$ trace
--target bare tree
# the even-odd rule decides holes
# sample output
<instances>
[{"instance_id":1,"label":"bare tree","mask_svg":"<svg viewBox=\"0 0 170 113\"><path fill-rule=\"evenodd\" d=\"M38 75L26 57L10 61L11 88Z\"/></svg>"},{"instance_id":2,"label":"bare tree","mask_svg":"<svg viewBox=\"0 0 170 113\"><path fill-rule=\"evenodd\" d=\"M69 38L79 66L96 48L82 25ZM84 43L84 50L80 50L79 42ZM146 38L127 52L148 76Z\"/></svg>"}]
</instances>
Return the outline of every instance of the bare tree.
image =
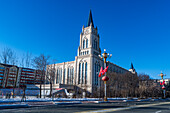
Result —
<instances>
[{"instance_id":1,"label":"bare tree","mask_svg":"<svg viewBox=\"0 0 170 113\"><path fill-rule=\"evenodd\" d=\"M40 55L40 56L33 58L33 62L34 66L36 69L41 71L41 75L40 86L40 99L41 97L42 84L45 83L45 78L46 70L46 66L50 64L49 63L50 56L46 56L43 54Z\"/></svg>"},{"instance_id":2,"label":"bare tree","mask_svg":"<svg viewBox=\"0 0 170 113\"><path fill-rule=\"evenodd\" d=\"M4 48L3 52L2 50L1 59L2 63L7 64L15 65L18 61L17 62L17 58L15 52L11 49L7 47L5 48Z\"/></svg>"},{"instance_id":3,"label":"bare tree","mask_svg":"<svg viewBox=\"0 0 170 113\"><path fill-rule=\"evenodd\" d=\"M30 67L32 54L27 51L25 59L25 63L26 67Z\"/></svg>"},{"instance_id":4,"label":"bare tree","mask_svg":"<svg viewBox=\"0 0 170 113\"><path fill-rule=\"evenodd\" d=\"M57 60L53 59L55 60L52 60L52 64L48 65L47 68L47 76L46 77L48 82L49 80L50 86L50 97L52 97L53 85L55 81L55 79L56 69L55 64Z\"/></svg>"},{"instance_id":5,"label":"bare tree","mask_svg":"<svg viewBox=\"0 0 170 113\"><path fill-rule=\"evenodd\" d=\"M27 53L22 55L20 62L20 66L23 67L27 67L28 69L31 65L32 58L32 54L31 53L27 51Z\"/></svg>"},{"instance_id":6,"label":"bare tree","mask_svg":"<svg viewBox=\"0 0 170 113\"><path fill-rule=\"evenodd\" d=\"M145 74L140 74L138 75L139 81L139 89L138 90L139 96L143 98L143 97L147 98L148 97L157 97L161 95L161 88L159 83L157 82L156 82L149 77L149 75Z\"/></svg>"},{"instance_id":7,"label":"bare tree","mask_svg":"<svg viewBox=\"0 0 170 113\"><path fill-rule=\"evenodd\" d=\"M150 75L145 74L141 73L143 74L139 74L138 77L140 81L144 81L152 79L148 76Z\"/></svg>"},{"instance_id":8,"label":"bare tree","mask_svg":"<svg viewBox=\"0 0 170 113\"><path fill-rule=\"evenodd\" d=\"M49 80L50 86L50 97L52 97L53 86L52 85L54 84L55 72L55 64L53 65L49 65L47 71L47 78L46 76L47 80L48 82Z\"/></svg>"},{"instance_id":9,"label":"bare tree","mask_svg":"<svg viewBox=\"0 0 170 113\"><path fill-rule=\"evenodd\" d=\"M11 63L9 64L15 65L19 64L18 63L17 57L15 52L13 52L13 54L11 58Z\"/></svg>"},{"instance_id":10,"label":"bare tree","mask_svg":"<svg viewBox=\"0 0 170 113\"><path fill-rule=\"evenodd\" d=\"M120 74L112 72L114 73L111 73L111 72L106 75L109 77L109 81L107 83L108 90L107 91L108 96L113 97L133 97L137 95L136 89L138 88L138 79L137 75L133 74L128 72L129 73Z\"/></svg>"},{"instance_id":11,"label":"bare tree","mask_svg":"<svg viewBox=\"0 0 170 113\"><path fill-rule=\"evenodd\" d=\"M25 55L23 53L23 56L21 58L20 65L21 67L25 67L24 60L25 62Z\"/></svg>"}]
</instances>

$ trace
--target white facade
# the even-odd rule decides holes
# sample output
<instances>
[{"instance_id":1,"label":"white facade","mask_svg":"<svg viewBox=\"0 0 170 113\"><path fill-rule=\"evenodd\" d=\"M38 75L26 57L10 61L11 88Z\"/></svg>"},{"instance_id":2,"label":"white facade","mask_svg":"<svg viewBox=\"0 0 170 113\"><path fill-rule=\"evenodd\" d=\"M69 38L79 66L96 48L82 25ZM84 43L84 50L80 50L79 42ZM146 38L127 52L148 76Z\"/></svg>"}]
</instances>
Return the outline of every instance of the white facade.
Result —
<instances>
[{"instance_id":1,"label":"white facade","mask_svg":"<svg viewBox=\"0 0 170 113\"><path fill-rule=\"evenodd\" d=\"M98 73L100 70L101 65L103 68L104 64L103 59L102 59L98 56L101 55L100 44L100 39L97 28L94 27L92 18L91 11L90 13L88 23L88 24L85 28L83 25L82 30L82 31L80 34L80 44L78 48L77 55L76 57L75 55L75 61L59 63L54 65L56 69L55 82L53 82L57 85L58 84L75 85L80 88L85 89L92 93L93 91L93 87L100 86L100 81L98 75ZM110 62L107 62L107 65L109 65L109 70L113 72L120 73L122 73L129 72L129 71L121 67Z\"/></svg>"}]
</instances>

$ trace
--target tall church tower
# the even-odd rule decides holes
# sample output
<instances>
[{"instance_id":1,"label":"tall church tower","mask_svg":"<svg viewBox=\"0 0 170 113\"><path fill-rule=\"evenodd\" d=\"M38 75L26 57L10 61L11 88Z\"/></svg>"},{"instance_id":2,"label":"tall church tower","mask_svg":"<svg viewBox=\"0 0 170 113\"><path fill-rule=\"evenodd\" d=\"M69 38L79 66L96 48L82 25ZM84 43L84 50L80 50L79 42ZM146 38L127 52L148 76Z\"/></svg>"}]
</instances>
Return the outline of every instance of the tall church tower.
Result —
<instances>
[{"instance_id":1,"label":"tall church tower","mask_svg":"<svg viewBox=\"0 0 170 113\"><path fill-rule=\"evenodd\" d=\"M97 26L95 29L94 26L92 15L91 10L90 11L88 21L87 26L84 27L83 25L82 32L80 35L80 45L78 49L78 55L76 56L81 56L89 54L94 54L99 55L101 52L99 45L99 35L97 30Z\"/></svg>"},{"instance_id":2,"label":"tall church tower","mask_svg":"<svg viewBox=\"0 0 170 113\"><path fill-rule=\"evenodd\" d=\"M83 25L81 34L80 35L80 44L78 48L77 56L75 58L76 63L75 64L77 70L75 70L76 79L75 84L85 89L91 92L93 91L93 87L94 85L98 86L99 84L98 72L99 72L101 65L103 65L103 62L98 55L101 54L100 43L99 44L100 38L98 33L97 26L95 29L93 21L91 9L90 11L87 24L86 26Z\"/></svg>"}]
</instances>

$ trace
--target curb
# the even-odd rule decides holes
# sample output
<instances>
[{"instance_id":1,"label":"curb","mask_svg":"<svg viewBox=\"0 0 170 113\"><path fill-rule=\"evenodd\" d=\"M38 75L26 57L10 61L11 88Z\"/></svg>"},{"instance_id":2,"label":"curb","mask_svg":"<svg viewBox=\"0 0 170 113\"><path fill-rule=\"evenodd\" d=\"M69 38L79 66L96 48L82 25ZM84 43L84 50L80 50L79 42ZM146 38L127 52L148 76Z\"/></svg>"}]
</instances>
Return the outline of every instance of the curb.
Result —
<instances>
[{"instance_id":1,"label":"curb","mask_svg":"<svg viewBox=\"0 0 170 113\"><path fill-rule=\"evenodd\" d=\"M82 104L82 102L55 102L55 105L65 105L78 104Z\"/></svg>"},{"instance_id":2,"label":"curb","mask_svg":"<svg viewBox=\"0 0 170 113\"><path fill-rule=\"evenodd\" d=\"M28 108L30 106L27 104L10 104L12 105L7 104L5 105L0 105L0 109L8 109L21 108Z\"/></svg>"}]
</instances>

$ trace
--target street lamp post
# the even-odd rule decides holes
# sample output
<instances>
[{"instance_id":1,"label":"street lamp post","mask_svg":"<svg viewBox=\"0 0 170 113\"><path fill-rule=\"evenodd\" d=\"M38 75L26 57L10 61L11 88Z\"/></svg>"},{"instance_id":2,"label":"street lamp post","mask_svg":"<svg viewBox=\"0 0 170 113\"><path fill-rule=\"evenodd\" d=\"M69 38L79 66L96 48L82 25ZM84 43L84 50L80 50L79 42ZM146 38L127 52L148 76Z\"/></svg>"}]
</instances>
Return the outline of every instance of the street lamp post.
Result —
<instances>
[{"instance_id":1,"label":"street lamp post","mask_svg":"<svg viewBox=\"0 0 170 113\"><path fill-rule=\"evenodd\" d=\"M164 94L164 98L166 98L165 91L165 84L163 78L165 76L167 76L161 72L162 73L158 76L161 76L162 80L162 89Z\"/></svg>"},{"instance_id":2,"label":"street lamp post","mask_svg":"<svg viewBox=\"0 0 170 113\"><path fill-rule=\"evenodd\" d=\"M104 68L106 68L106 59L111 57L112 55L113 54L106 53L106 49L104 49L104 54L103 52L102 57L104 60ZM107 79L107 80L103 80L103 77L102 79L104 82L105 88L105 92L104 101L107 101L107 95L106 82L108 79L109 78L106 76L106 72L104 78L105 79ZM100 55L100 57L101 57L101 56Z\"/></svg>"}]
</instances>

